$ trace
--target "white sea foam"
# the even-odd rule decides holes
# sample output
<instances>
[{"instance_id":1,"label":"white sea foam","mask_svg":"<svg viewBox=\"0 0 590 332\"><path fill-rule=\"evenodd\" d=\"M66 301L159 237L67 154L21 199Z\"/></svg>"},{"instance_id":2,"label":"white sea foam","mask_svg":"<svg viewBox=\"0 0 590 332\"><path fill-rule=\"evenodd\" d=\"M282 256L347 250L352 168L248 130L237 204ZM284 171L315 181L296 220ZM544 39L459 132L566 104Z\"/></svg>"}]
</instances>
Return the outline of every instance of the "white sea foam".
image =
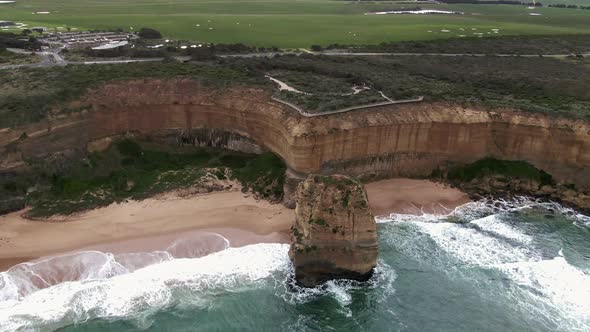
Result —
<instances>
[{"instance_id":1,"label":"white sea foam","mask_svg":"<svg viewBox=\"0 0 590 332\"><path fill-rule=\"evenodd\" d=\"M418 215L406 214L392 214L388 216L380 216L376 217L376 221L379 225L381 223L400 222L432 222L437 221L447 216L427 214Z\"/></svg>"},{"instance_id":2,"label":"white sea foam","mask_svg":"<svg viewBox=\"0 0 590 332\"><path fill-rule=\"evenodd\" d=\"M35 262L28 262L16 265L9 270L0 274L5 285L10 285L10 287L0 287L0 300L19 300L32 293L41 289L55 285L63 282L88 279L101 279L128 272L126 268L114 259L112 254L105 253L94 251L86 251L52 257Z\"/></svg>"},{"instance_id":3,"label":"white sea foam","mask_svg":"<svg viewBox=\"0 0 590 332\"><path fill-rule=\"evenodd\" d=\"M561 330L576 331L588 331L590 327L590 284L590 276L577 268L569 264L564 257L558 256L550 260L532 261L526 261L514 263L497 265L496 267L507 275L520 286L528 290L527 294L537 302L548 304L560 314L552 316L544 315L554 322Z\"/></svg>"},{"instance_id":4,"label":"white sea foam","mask_svg":"<svg viewBox=\"0 0 590 332\"><path fill-rule=\"evenodd\" d=\"M476 229L460 224L439 222L441 223L418 223L416 224L422 231L426 233L435 241L437 245L454 258L465 264L484 266L528 260L535 257L534 252L523 246L514 245L494 236L482 232Z\"/></svg>"},{"instance_id":5,"label":"white sea foam","mask_svg":"<svg viewBox=\"0 0 590 332\"><path fill-rule=\"evenodd\" d=\"M520 230L510 225L503 221L496 215L491 215L486 217L477 219L470 222L470 224L476 225L481 229L497 235L517 241L523 243L532 243L533 237L524 233Z\"/></svg>"},{"instance_id":6,"label":"white sea foam","mask_svg":"<svg viewBox=\"0 0 590 332\"><path fill-rule=\"evenodd\" d=\"M326 282L327 286L326 290L329 294L333 294L335 298L341 305L345 306L349 305L352 301L352 297L347 288L346 287L342 287L333 281Z\"/></svg>"},{"instance_id":7,"label":"white sea foam","mask_svg":"<svg viewBox=\"0 0 590 332\"><path fill-rule=\"evenodd\" d=\"M318 299L319 297L328 296L334 298L344 310L345 314L349 312L348 307L352 302L352 297L351 293L357 289L366 288L380 289L382 295L379 301L386 301L389 297L395 293L394 283L397 277L395 270L381 260L379 260L372 277L366 282L360 282L352 280L331 280L319 286L312 288L301 287L295 284L292 269L285 280L280 281L283 285L281 292L276 295L281 297L288 303L295 305L306 303Z\"/></svg>"},{"instance_id":8,"label":"white sea foam","mask_svg":"<svg viewBox=\"0 0 590 332\"><path fill-rule=\"evenodd\" d=\"M201 232L197 235L192 235L179 238L163 251L116 254L106 253L98 251L82 251L44 258L40 260L18 264L5 272L0 272L0 301L20 300L28 295L41 289L53 286L63 282L88 280L93 279L104 279L128 273L147 266L171 260L175 258L191 258L200 257L229 248L230 243L227 239L216 233Z\"/></svg>"},{"instance_id":9,"label":"white sea foam","mask_svg":"<svg viewBox=\"0 0 590 332\"><path fill-rule=\"evenodd\" d=\"M136 318L146 312L154 312L172 304L175 300L172 293L177 290L191 294L190 298L206 300L207 292L217 289L239 289L243 287L253 287L257 281L269 277L273 271L281 270L286 271L290 265L287 253L288 244L258 244L239 248L231 248L200 258L171 260L159 263L127 273L106 278L96 275L80 281L69 281L32 292L26 295L15 294L14 278L6 281L6 274L0 278L2 292L8 293L0 306L0 331L29 330L43 329L52 330L75 323L98 317L109 319L118 318Z\"/></svg>"},{"instance_id":10,"label":"white sea foam","mask_svg":"<svg viewBox=\"0 0 590 332\"><path fill-rule=\"evenodd\" d=\"M590 275L567 262L562 249L553 259L546 259L533 245L533 236L504 220L507 213L540 207L566 216L581 228L590 225L588 217L553 202L542 202L522 197L511 200L486 200L467 204L458 208L449 215L445 216L426 215L420 216L409 216L393 215L380 222L396 222L412 225L428 236L450 257L457 259L460 263L500 271L518 287L507 294L515 305L521 307L523 311L534 312L550 321L561 330L576 331L588 331L590 324ZM449 220L460 220L462 223L445 222Z\"/></svg>"},{"instance_id":11,"label":"white sea foam","mask_svg":"<svg viewBox=\"0 0 590 332\"><path fill-rule=\"evenodd\" d=\"M149 253L130 253L114 255L113 259L124 268L123 273L133 272L138 269L154 264L160 263L171 260L174 258L168 251L156 251Z\"/></svg>"},{"instance_id":12,"label":"white sea foam","mask_svg":"<svg viewBox=\"0 0 590 332\"><path fill-rule=\"evenodd\" d=\"M459 219L467 221L487 216L494 213L494 207L486 200L482 200L480 201L470 202L457 207L447 215L422 213L421 215L405 214L400 214L394 213L388 216L382 216L376 218L377 223L402 222L436 222L452 218Z\"/></svg>"},{"instance_id":13,"label":"white sea foam","mask_svg":"<svg viewBox=\"0 0 590 332\"><path fill-rule=\"evenodd\" d=\"M200 257L219 251L226 249L230 247L230 241L224 237L217 233L203 232L203 234L199 234L198 239L191 235L189 238L180 238L170 245L165 251L171 254L175 258L187 258Z\"/></svg>"},{"instance_id":14,"label":"white sea foam","mask_svg":"<svg viewBox=\"0 0 590 332\"><path fill-rule=\"evenodd\" d=\"M573 331L587 331L590 324L590 276L574 266L570 265L564 257L558 256L552 259L546 260L541 259L541 254L527 246L518 246L502 240L492 235L487 235L465 225L444 223L420 223L420 228L432 238L441 249L463 263L489 269L499 270L520 287L516 294L506 294L512 298L511 302L529 312L534 311L539 315L550 320L562 330ZM518 240L524 239L518 233L514 234L513 229L509 227L505 229L494 226L493 230L500 230L511 238Z\"/></svg>"},{"instance_id":15,"label":"white sea foam","mask_svg":"<svg viewBox=\"0 0 590 332\"><path fill-rule=\"evenodd\" d=\"M287 254L288 244L262 244L223 250L230 244L223 238L213 235L205 239L209 245L222 251L200 258L180 259L170 252L181 252L190 256L201 252L187 252L192 247L181 241L174 244L165 251L146 254L113 255L91 251L83 253L72 262L73 257L58 257L61 261L43 261L32 264L23 264L0 275L0 331L29 330L54 330L66 325L98 317L109 319L125 318L134 320L139 328L150 328L150 314L172 305L183 307L206 307L213 303L215 294L222 290L238 291L245 288L258 287L262 280L275 281L276 294L289 304L300 305L327 295L337 301L344 316L352 315L353 293L360 288L379 288L383 304L394 294L395 270L380 260L374 275L368 283L349 281L330 281L319 287L310 289L296 287L285 280L292 268ZM438 251L456 259L459 265L472 265L501 272L516 285L512 294L514 303L551 319L564 330L582 330L590 324L587 314L590 310L590 277L579 269L569 264L563 255L547 260L532 247L530 235L506 221L499 215L541 205L567 215L585 226L589 218L552 203L544 203L526 199L516 201L483 201L470 203L458 208L448 216L425 215L421 216L393 215L379 221L404 223L420 230L421 236L431 238ZM51 269L60 264L71 268ZM462 221L458 223L446 222L449 218ZM406 238L409 244L416 238ZM429 254L418 250L417 255Z\"/></svg>"},{"instance_id":16,"label":"white sea foam","mask_svg":"<svg viewBox=\"0 0 590 332\"><path fill-rule=\"evenodd\" d=\"M458 222L472 222L477 219L483 218L491 215L515 212L535 208L541 208L553 211L562 215L566 215L574 221L574 223L580 226L590 226L590 216L586 216L572 209L550 201L544 201L524 196L516 196L506 199L484 199L467 203L457 207L450 213L446 215L434 214L411 215L407 214L394 214L377 218L377 223L400 222L436 222L448 220Z\"/></svg>"}]
</instances>

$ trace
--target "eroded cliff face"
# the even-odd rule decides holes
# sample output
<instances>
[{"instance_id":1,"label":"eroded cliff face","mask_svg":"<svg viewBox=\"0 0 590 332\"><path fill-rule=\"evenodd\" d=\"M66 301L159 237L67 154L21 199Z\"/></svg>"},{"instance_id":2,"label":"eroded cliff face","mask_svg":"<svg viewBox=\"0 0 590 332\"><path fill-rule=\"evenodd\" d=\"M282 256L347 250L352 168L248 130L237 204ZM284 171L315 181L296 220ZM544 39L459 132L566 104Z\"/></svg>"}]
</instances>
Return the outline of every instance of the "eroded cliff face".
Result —
<instances>
[{"instance_id":1,"label":"eroded cliff face","mask_svg":"<svg viewBox=\"0 0 590 332\"><path fill-rule=\"evenodd\" d=\"M362 281L369 279L376 265L377 253L377 237L375 220L370 210L366 193L361 183L351 177L340 175L325 176L319 175L311 175L300 184L297 190L297 201L295 225L291 229L291 245L289 253L295 269L295 280L301 285L308 287L313 287L332 279L352 279Z\"/></svg>"},{"instance_id":2,"label":"eroded cliff face","mask_svg":"<svg viewBox=\"0 0 590 332\"><path fill-rule=\"evenodd\" d=\"M130 132L169 142L181 144L209 144L241 150L269 149L283 158L293 174L350 174L362 178L404 176L427 176L435 169L444 168L451 163L469 163L487 156L510 160L525 160L552 175L556 180L575 184L579 188L590 190L590 124L583 121L550 118L544 115L513 112L509 109L489 110L438 103L421 103L385 106L368 110L311 118L302 117L295 111L272 100L269 92L245 87L211 88L189 79L170 80L138 80L107 84L88 93L77 105L86 106L86 111L17 129L0 130L1 165L4 169L17 166L25 159L67 149L85 149L108 137ZM221 132L232 134L221 137Z\"/></svg>"}]
</instances>

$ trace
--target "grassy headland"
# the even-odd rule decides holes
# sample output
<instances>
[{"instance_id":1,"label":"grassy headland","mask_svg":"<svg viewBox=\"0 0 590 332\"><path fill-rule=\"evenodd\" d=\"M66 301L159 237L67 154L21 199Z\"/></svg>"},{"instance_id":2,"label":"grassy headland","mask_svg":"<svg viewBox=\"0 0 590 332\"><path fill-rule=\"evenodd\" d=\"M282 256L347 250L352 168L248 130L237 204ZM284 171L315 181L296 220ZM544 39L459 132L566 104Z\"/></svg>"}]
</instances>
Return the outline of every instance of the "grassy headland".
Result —
<instances>
[{"instance_id":1,"label":"grassy headland","mask_svg":"<svg viewBox=\"0 0 590 332\"><path fill-rule=\"evenodd\" d=\"M468 57L414 56L400 57L384 56L362 57L301 56L282 56L271 59L247 59L238 61L241 67L249 68L253 71L277 73L281 80L305 92L314 92L310 95L283 92L281 96L313 112L319 112L371 102L376 98L376 91L381 91L391 99L405 99L423 96L426 101L438 101L492 107L504 107L525 111L575 118L590 119L590 72L587 59L575 59L561 60L548 58L490 57ZM345 85L352 93L352 86L366 85L372 89L352 96L342 97ZM317 79L324 76L331 79Z\"/></svg>"},{"instance_id":2,"label":"grassy headland","mask_svg":"<svg viewBox=\"0 0 590 332\"><path fill-rule=\"evenodd\" d=\"M273 89L273 84L263 76L269 73L288 84L309 94L284 92L279 95L310 112L321 112L385 100L378 92L382 91L387 97L398 100L424 96L425 101L457 103L490 107L505 107L519 110L573 118L590 119L590 59L578 58L561 60L552 58L411 56L405 57L378 56L368 57L339 57L298 55L286 55L270 58L223 59L202 63L141 63L117 65L74 66L4 70L0 76L0 129L43 120L51 112L74 112L78 109L67 109L66 103L80 98L90 88L109 81L139 78L160 78L187 77L220 87L238 84ZM353 86L365 86L371 89L353 95Z\"/></svg>"},{"instance_id":3,"label":"grassy headland","mask_svg":"<svg viewBox=\"0 0 590 332\"><path fill-rule=\"evenodd\" d=\"M216 85L221 87L233 84L245 84L254 85L267 83L262 77L252 76L246 71L227 66L209 65L188 65L177 63L134 63L122 65L68 66L64 67L36 68L23 68L15 70L4 70L0 76L0 128L9 127L38 121L46 117L51 109L57 108L64 112L73 111L61 107L67 102L79 98L89 89L102 83L117 80L125 80L139 78L173 78L182 77L193 78L200 81L204 84Z\"/></svg>"}]
</instances>

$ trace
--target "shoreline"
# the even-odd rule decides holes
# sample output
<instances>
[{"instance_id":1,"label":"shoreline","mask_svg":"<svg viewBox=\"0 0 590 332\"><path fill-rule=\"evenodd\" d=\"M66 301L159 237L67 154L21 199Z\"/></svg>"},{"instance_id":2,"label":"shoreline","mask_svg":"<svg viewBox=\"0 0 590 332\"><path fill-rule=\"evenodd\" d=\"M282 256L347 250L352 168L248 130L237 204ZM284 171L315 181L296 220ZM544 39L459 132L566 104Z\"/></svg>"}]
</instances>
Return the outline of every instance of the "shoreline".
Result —
<instances>
[{"instance_id":1,"label":"shoreline","mask_svg":"<svg viewBox=\"0 0 590 332\"><path fill-rule=\"evenodd\" d=\"M295 210L286 208L281 204L273 204L263 200L257 200L250 194L232 190L182 197L176 196L172 193L140 201L130 201L111 205L69 216L45 221L29 220L22 216L23 211L11 213L0 217L0 271L4 271L15 265L25 262L33 262L50 257L81 251L97 251L115 253L132 253L164 250L177 240L182 238L190 240L216 233L226 239L232 247L261 243L289 243L289 230L295 219ZM392 179L365 184L371 208L376 217L393 213L410 214L432 213L437 214L449 214L455 207L470 202L468 195L459 190L426 180ZM206 245L191 243L192 248L205 254L215 252Z\"/></svg>"},{"instance_id":2,"label":"shoreline","mask_svg":"<svg viewBox=\"0 0 590 332\"><path fill-rule=\"evenodd\" d=\"M180 234L198 230L227 229L249 233L234 237L234 242L243 237L255 237L288 231L294 216L294 210L290 210L279 204L272 204L266 201L253 199L252 195L233 190L185 197L179 197L169 194L140 201L130 201L111 205L69 216L46 221L28 220L22 216L23 211L8 214L0 217L0 271L5 270L10 263L20 262L78 251L82 249L99 247L106 244L121 245L129 241L146 239L145 242L174 234ZM146 250L154 247L147 245ZM164 248L153 248L159 250Z\"/></svg>"},{"instance_id":3,"label":"shoreline","mask_svg":"<svg viewBox=\"0 0 590 332\"><path fill-rule=\"evenodd\" d=\"M428 214L435 214L442 215L451 213L457 207L472 201L467 193L448 185L428 180L419 180L403 178L396 178L367 183L365 186L368 196L370 205L375 216L384 216L392 213L417 215Z\"/></svg>"}]
</instances>

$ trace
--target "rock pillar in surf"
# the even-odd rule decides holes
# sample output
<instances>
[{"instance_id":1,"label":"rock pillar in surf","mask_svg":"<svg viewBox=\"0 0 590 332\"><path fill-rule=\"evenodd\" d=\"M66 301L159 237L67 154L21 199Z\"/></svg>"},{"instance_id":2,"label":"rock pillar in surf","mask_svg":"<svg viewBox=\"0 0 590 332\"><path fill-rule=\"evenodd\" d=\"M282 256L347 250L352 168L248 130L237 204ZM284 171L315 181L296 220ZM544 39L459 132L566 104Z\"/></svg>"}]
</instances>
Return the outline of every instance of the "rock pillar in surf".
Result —
<instances>
[{"instance_id":1,"label":"rock pillar in surf","mask_svg":"<svg viewBox=\"0 0 590 332\"><path fill-rule=\"evenodd\" d=\"M312 287L332 279L351 279L363 281L371 277L376 262L378 249L375 219L370 210L366 193L362 184L356 179L341 175L324 176L320 175L311 175L297 187L296 222L291 231L291 245L289 253L295 269L295 278L298 284L307 287Z\"/></svg>"}]
</instances>

